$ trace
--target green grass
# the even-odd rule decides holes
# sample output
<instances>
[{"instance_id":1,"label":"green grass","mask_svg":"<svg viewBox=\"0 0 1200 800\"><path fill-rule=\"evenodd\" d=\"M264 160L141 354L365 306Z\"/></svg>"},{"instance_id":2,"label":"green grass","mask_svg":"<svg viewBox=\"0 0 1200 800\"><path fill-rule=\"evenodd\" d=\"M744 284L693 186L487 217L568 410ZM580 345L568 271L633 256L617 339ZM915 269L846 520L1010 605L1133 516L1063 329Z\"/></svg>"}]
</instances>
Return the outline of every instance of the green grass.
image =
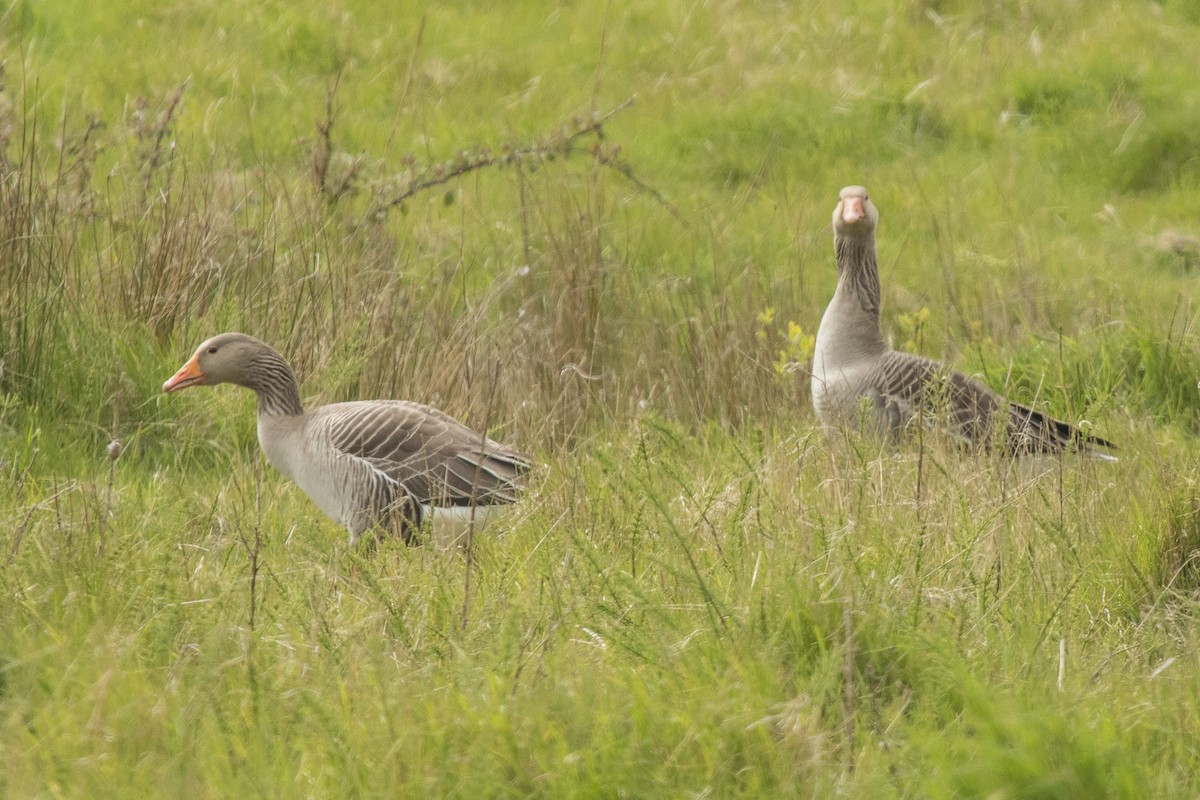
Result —
<instances>
[{"instance_id":1,"label":"green grass","mask_svg":"<svg viewBox=\"0 0 1200 800\"><path fill-rule=\"evenodd\" d=\"M87 3L19 1L0 12L0 781L3 797L826 797L1173 797L1200 793L1198 621L1200 358L1191 256L1153 245L1200 235L1195 126L1198 18L1190 4L867 2L854 7L790 3L442 4L414 11L373 3ZM532 453L540 465L528 499L465 552L388 543L364 553L260 457L249 393L227 387L164 397L158 388L205 336L232 328L275 342L296 364L308 402L395 396L430 402ZM1117 440L1121 460L1008 463L917 441L896 448L819 430L810 407L802 335L813 333L835 284L828 218L841 185L862 182L879 207L885 328L896 344L948 360L1010 394ZM463 165L525 148L541 154L466 171ZM596 135L564 137L633 97ZM438 185L392 202L422 178Z\"/></svg>"}]
</instances>

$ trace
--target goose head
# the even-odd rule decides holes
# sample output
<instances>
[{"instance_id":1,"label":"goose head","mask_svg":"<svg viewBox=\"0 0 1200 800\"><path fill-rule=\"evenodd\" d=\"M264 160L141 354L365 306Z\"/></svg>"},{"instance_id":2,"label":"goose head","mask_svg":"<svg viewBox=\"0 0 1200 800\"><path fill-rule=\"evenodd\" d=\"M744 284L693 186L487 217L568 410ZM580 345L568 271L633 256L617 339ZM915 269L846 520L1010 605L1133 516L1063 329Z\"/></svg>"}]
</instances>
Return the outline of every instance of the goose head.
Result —
<instances>
[{"instance_id":1,"label":"goose head","mask_svg":"<svg viewBox=\"0 0 1200 800\"><path fill-rule=\"evenodd\" d=\"M274 350L260 340L242 333L224 333L206 340L198 347L192 357L169 379L163 384L163 391L168 393L199 385L210 385L229 383L252 387L256 357L266 355L277 355Z\"/></svg>"},{"instance_id":2,"label":"goose head","mask_svg":"<svg viewBox=\"0 0 1200 800\"><path fill-rule=\"evenodd\" d=\"M834 210L832 218L833 227L836 237L867 237L875 232L879 216L877 210L868 197L867 190L861 186L847 186L840 191L838 203Z\"/></svg>"}]
</instances>

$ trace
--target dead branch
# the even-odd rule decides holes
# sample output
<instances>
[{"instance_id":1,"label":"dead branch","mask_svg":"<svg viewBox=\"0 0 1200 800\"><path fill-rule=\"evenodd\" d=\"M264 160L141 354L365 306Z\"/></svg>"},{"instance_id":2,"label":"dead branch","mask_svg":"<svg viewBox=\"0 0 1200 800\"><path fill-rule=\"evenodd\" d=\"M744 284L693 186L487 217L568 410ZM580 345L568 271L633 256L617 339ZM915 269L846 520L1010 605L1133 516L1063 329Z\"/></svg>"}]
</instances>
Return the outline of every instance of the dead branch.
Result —
<instances>
[{"instance_id":1,"label":"dead branch","mask_svg":"<svg viewBox=\"0 0 1200 800\"><path fill-rule=\"evenodd\" d=\"M480 169L552 160L587 153L600 165L614 170L631 182L637 189L651 196L683 224L687 224L680 212L661 194L634 175L632 167L620 159L620 146L606 145L604 127L614 116L634 105L634 99L630 98L605 113L594 112L588 119L577 119L544 139L522 146L502 145L497 153L488 147L460 151L452 161L436 163L422 169L410 157L408 170L387 183L376 192L377 200L367 213L370 219L385 218L388 211L401 205L422 192L444 185ZM585 146L580 141L594 136L596 140Z\"/></svg>"}]
</instances>

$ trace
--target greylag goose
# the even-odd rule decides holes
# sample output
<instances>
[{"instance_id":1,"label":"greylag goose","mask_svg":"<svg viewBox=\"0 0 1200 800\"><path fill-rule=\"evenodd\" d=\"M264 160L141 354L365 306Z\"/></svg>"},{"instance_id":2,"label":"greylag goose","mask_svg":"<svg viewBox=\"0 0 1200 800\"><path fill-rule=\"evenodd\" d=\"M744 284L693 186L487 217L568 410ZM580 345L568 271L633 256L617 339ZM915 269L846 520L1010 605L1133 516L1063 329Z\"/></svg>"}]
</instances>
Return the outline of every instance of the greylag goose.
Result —
<instances>
[{"instance_id":1,"label":"greylag goose","mask_svg":"<svg viewBox=\"0 0 1200 800\"><path fill-rule=\"evenodd\" d=\"M926 424L935 419L954 437L972 446L987 449L998 445L1009 454L1057 453L1069 449L1112 461L1114 457L1096 448L1116 449L1112 443L1028 407L1010 402L983 384L930 359L889 349L881 333L880 292L875 240L878 212L862 186L849 186L841 190L832 218L838 274L836 291L823 316L816 336L811 388L814 409L825 428L861 423L895 436L916 417Z\"/></svg>"},{"instance_id":2,"label":"greylag goose","mask_svg":"<svg viewBox=\"0 0 1200 800\"><path fill-rule=\"evenodd\" d=\"M296 377L288 362L274 348L251 336L237 332L220 334L202 343L190 359L162 387L168 393L199 385L232 383L254 390L258 399L258 440L268 460L303 490L325 514L348 529L352 546L364 532L375 528L396 531L410 544L423 521L479 524L493 506L517 501L531 463L516 451L477 432L435 408L415 402L388 400L342 402L304 411Z\"/></svg>"}]
</instances>

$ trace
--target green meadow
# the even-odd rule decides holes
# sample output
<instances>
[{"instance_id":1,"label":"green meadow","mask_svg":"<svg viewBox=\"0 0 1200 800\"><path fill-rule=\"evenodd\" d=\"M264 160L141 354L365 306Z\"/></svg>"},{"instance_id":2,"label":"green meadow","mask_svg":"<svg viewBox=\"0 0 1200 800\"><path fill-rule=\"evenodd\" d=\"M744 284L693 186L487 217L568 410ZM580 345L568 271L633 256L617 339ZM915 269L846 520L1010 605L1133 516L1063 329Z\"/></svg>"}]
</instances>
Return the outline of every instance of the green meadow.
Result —
<instances>
[{"instance_id":1,"label":"green meadow","mask_svg":"<svg viewBox=\"0 0 1200 800\"><path fill-rule=\"evenodd\" d=\"M601 797L1139 798L1200 796L1200 332L1200 9L1194 2L700 2L444 3L13 0L0 11L0 797L20 798ZM266 463L256 442L253 394L228 385L163 396L160 386L207 336L240 329L272 343L294 363L307 404L382 397L426 401L529 453L538 464L525 501L462 547L349 547L347 535ZM829 221L840 187L864 183L878 208L885 333L897 347L944 359L1002 392L1119 443L1119 462L972 454L923 436L895 445L819 428L808 397L811 339L837 280Z\"/></svg>"}]
</instances>

